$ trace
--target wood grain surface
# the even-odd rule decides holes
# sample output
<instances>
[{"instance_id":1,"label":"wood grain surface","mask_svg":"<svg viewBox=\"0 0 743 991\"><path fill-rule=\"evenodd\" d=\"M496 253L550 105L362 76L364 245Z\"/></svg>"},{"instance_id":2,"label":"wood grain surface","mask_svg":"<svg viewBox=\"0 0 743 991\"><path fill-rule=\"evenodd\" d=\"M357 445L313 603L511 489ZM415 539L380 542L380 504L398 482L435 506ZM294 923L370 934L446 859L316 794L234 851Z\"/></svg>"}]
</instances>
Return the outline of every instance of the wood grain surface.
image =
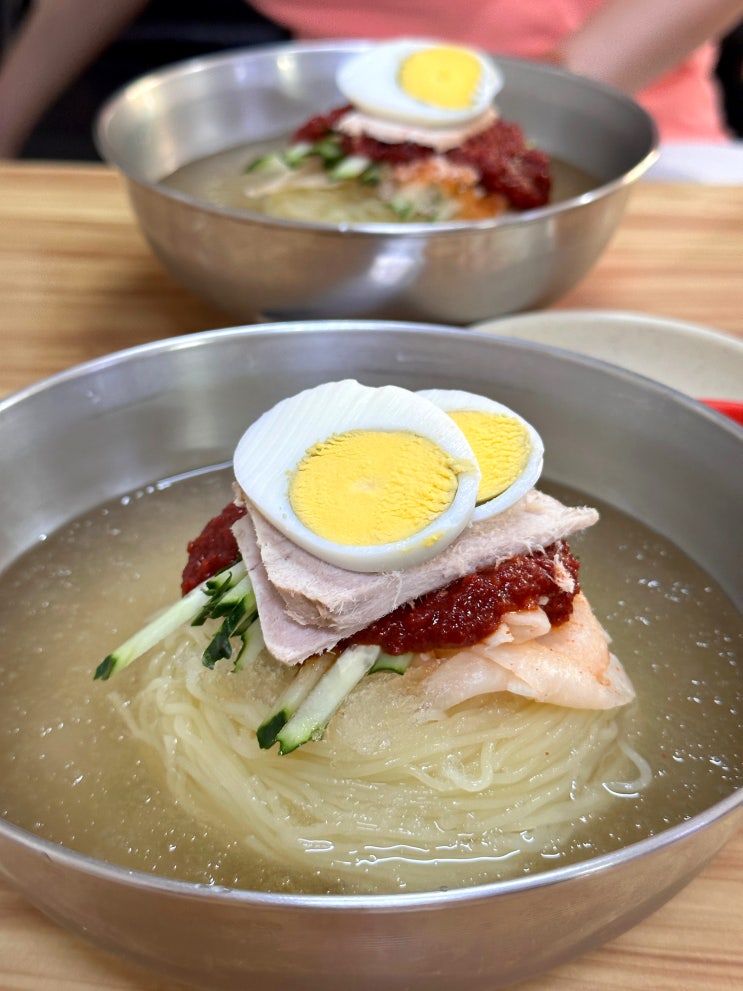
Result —
<instances>
[{"instance_id":1,"label":"wood grain surface","mask_svg":"<svg viewBox=\"0 0 743 991\"><path fill-rule=\"evenodd\" d=\"M0 396L73 365L116 350L178 334L231 325L230 317L192 296L161 269L136 228L120 179L107 167L0 162ZM618 233L591 273L558 304L558 308L631 310L703 324L743 339L743 188L645 182L636 187ZM609 944L520 987L521 991L726 991L743 988L743 833L738 833L690 885L640 925ZM177 986L101 951L52 923L0 883L0 991L176 991Z\"/></svg>"}]
</instances>

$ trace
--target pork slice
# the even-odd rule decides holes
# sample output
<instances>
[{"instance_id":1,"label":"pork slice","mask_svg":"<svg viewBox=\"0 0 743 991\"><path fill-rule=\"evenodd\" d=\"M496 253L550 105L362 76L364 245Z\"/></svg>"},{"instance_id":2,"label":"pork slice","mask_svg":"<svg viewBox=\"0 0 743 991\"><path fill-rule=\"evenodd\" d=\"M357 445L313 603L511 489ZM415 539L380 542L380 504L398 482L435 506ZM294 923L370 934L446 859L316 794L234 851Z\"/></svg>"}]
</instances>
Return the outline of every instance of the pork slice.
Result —
<instances>
[{"instance_id":1,"label":"pork slice","mask_svg":"<svg viewBox=\"0 0 743 991\"><path fill-rule=\"evenodd\" d=\"M584 507L569 507L534 488L504 513L469 525L458 538L437 556L409 569L382 573L361 573L339 568L322 561L295 545L278 531L253 507L248 504L248 514L232 528L245 561L257 551L273 592L280 597L288 617L299 626L323 628L336 634L336 641L366 627L401 604L445 585L464 574L495 565L519 553L529 553L542 549L557 540L593 525L599 517L595 509ZM249 518L252 524L249 530L242 522Z\"/></svg>"},{"instance_id":2,"label":"pork slice","mask_svg":"<svg viewBox=\"0 0 743 991\"><path fill-rule=\"evenodd\" d=\"M252 583L261 624L261 628L266 648L275 659L289 665L299 664L308 657L332 648L340 640L337 634L324 628L299 624L289 616L282 599L269 580L261 558L252 521L247 514L235 522L232 528Z\"/></svg>"}]
</instances>

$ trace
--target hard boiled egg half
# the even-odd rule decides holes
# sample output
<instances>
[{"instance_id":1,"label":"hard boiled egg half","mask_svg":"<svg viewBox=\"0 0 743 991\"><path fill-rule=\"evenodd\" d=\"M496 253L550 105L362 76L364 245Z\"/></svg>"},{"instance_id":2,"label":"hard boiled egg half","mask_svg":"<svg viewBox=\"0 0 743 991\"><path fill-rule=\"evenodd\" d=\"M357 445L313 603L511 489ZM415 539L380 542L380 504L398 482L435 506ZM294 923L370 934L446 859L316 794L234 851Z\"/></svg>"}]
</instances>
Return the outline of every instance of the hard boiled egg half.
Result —
<instances>
[{"instance_id":1,"label":"hard boiled egg half","mask_svg":"<svg viewBox=\"0 0 743 991\"><path fill-rule=\"evenodd\" d=\"M404 39L378 45L350 59L341 66L336 78L338 87L349 102L361 111L374 117L421 127L444 128L469 122L483 114L492 104L495 95L503 86L502 74L487 55L469 47L424 40Z\"/></svg>"},{"instance_id":2,"label":"hard boiled egg half","mask_svg":"<svg viewBox=\"0 0 743 991\"><path fill-rule=\"evenodd\" d=\"M541 442L532 427L507 408L472 394L442 390L419 394L395 386L367 387L351 379L319 385L282 401L261 416L241 437L234 455L234 475L249 502L294 543L324 561L352 571L367 572L403 570L440 553L474 519L503 510L534 484L537 463L541 469ZM453 411L465 408L486 419L477 429L468 423L460 425L447 407L451 398ZM482 443L477 430L495 430L500 440L489 446ZM500 448L502 464L493 468L492 447ZM486 475L487 489L480 489ZM503 439L515 433L517 440Z\"/></svg>"},{"instance_id":3,"label":"hard boiled egg half","mask_svg":"<svg viewBox=\"0 0 743 991\"><path fill-rule=\"evenodd\" d=\"M544 447L540 436L532 425L508 407L486 397L463 390L422 390L420 394L449 414L462 431L473 449L481 474L476 503L472 516L473 521L486 518L502 511L514 503L537 483L543 468Z\"/></svg>"},{"instance_id":4,"label":"hard boiled egg half","mask_svg":"<svg viewBox=\"0 0 743 991\"><path fill-rule=\"evenodd\" d=\"M259 418L240 439L234 457L234 476L249 501L288 538L322 560L350 570L368 572L406 568L436 554L451 542L469 522L480 478L474 455L465 437L448 414L413 392L395 386L367 387L352 379L323 384L282 401Z\"/></svg>"}]
</instances>

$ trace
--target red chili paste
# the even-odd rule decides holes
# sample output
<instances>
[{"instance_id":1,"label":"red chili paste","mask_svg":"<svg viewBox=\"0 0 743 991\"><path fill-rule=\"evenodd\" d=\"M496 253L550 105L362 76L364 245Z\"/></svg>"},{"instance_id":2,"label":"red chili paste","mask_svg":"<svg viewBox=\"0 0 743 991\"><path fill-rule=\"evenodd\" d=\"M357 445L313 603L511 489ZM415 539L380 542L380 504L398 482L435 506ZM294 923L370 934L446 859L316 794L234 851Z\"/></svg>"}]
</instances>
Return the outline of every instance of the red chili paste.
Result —
<instances>
[{"instance_id":1,"label":"red chili paste","mask_svg":"<svg viewBox=\"0 0 743 991\"><path fill-rule=\"evenodd\" d=\"M480 184L487 192L498 193L506 197L514 209L525 210L548 204L551 187L550 160L544 152L527 146L521 129L518 125L498 119L487 129L466 140L461 146L446 153L453 162L471 165L480 173Z\"/></svg>"},{"instance_id":2,"label":"red chili paste","mask_svg":"<svg viewBox=\"0 0 743 991\"><path fill-rule=\"evenodd\" d=\"M353 643L378 645L389 654L397 655L411 651L418 652L440 648L469 646L485 638L497 628L504 613L542 606L554 627L571 617L573 596L579 591L578 575L579 566L566 541L561 540L538 552L517 555L496 566L463 576L441 589L425 594L412 602L404 604L361 631L341 642L340 649ZM189 558L182 577L182 593L186 593L239 558L239 550L231 529L234 522L245 514L245 508L229 503L220 514L208 522L199 536L188 544ZM574 579L574 591L566 592L555 583L555 560L558 556L561 567Z\"/></svg>"},{"instance_id":3,"label":"red chili paste","mask_svg":"<svg viewBox=\"0 0 743 991\"><path fill-rule=\"evenodd\" d=\"M340 118L353 109L352 105L348 104L335 108L327 113L314 116L309 119L294 132L293 137L294 142L306 142L314 143L320 140L334 130L334 126Z\"/></svg>"},{"instance_id":4,"label":"red chili paste","mask_svg":"<svg viewBox=\"0 0 743 991\"><path fill-rule=\"evenodd\" d=\"M208 522L198 537L187 544L188 560L182 575L181 589L183 595L220 571L234 563L241 556L236 541L231 529L233 523L245 514L245 508L231 503L224 508L220 514Z\"/></svg>"},{"instance_id":5,"label":"red chili paste","mask_svg":"<svg viewBox=\"0 0 743 991\"><path fill-rule=\"evenodd\" d=\"M497 119L491 126L466 140L460 147L441 153L453 162L472 166L478 172L480 185L488 193L496 193L505 197L514 209L524 210L548 204L551 187L550 160L546 154L527 145L522 131L518 124ZM293 140L315 142L330 134L340 140L345 155L361 155L376 161L397 165L428 157L435 153L433 149L413 142L386 143L365 135L350 136L334 130L335 123L353 107L345 106L334 109L327 114L313 117L295 132Z\"/></svg>"},{"instance_id":6,"label":"red chili paste","mask_svg":"<svg viewBox=\"0 0 743 991\"><path fill-rule=\"evenodd\" d=\"M469 646L485 638L497 628L504 613L542 606L553 626L566 621L572 613L572 600L578 589L578 563L565 541L559 541L539 552L517 555L496 566L457 579L442 589L425 594L412 602L403 605L345 641L340 647L353 643L380 645L388 654L397 655L411 651L420 652L437 648ZM554 582L555 558L558 554L561 564L575 580L574 592L562 591Z\"/></svg>"}]
</instances>

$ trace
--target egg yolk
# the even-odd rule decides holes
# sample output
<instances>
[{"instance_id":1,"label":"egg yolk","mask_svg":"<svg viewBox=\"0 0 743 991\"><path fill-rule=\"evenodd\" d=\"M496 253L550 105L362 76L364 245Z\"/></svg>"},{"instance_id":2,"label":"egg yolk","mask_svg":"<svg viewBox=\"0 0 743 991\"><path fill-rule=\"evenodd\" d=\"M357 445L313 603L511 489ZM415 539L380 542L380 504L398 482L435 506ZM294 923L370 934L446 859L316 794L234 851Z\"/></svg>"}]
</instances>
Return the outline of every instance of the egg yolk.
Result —
<instances>
[{"instance_id":1,"label":"egg yolk","mask_svg":"<svg viewBox=\"0 0 743 991\"><path fill-rule=\"evenodd\" d=\"M457 477L463 470L472 470L473 464L454 458L431 440L408 431L379 431L359 429L335 435L312 446L299 463L290 481L289 498L292 508L301 522L316 535L339 544L358 546L376 546L402 540L414 535L436 520L452 504L457 488Z\"/></svg>"},{"instance_id":2,"label":"egg yolk","mask_svg":"<svg viewBox=\"0 0 743 991\"><path fill-rule=\"evenodd\" d=\"M505 414L475 410L451 411L451 416L464 434L475 454L482 475L477 495L477 504L488 501L505 490L517 480L526 467L531 453L531 444L527 430L520 421Z\"/></svg>"},{"instance_id":3,"label":"egg yolk","mask_svg":"<svg viewBox=\"0 0 743 991\"><path fill-rule=\"evenodd\" d=\"M400 67L399 80L401 87L408 95L425 103L439 108L455 110L465 109L473 103L481 80L482 68L476 55L463 49L444 47L434 47L420 50L406 58Z\"/></svg>"}]
</instances>

